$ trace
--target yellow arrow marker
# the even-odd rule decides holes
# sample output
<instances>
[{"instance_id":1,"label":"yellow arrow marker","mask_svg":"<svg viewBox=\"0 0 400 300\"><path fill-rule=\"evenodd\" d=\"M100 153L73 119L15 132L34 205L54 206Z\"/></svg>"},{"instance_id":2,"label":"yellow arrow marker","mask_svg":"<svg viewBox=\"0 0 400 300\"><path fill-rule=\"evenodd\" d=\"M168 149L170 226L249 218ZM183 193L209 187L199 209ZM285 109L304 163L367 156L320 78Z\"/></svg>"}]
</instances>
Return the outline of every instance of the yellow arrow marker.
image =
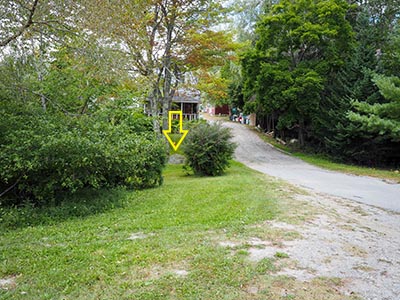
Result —
<instances>
[{"instance_id":1,"label":"yellow arrow marker","mask_svg":"<svg viewBox=\"0 0 400 300\"><path fill-rule=\"evenodd\" d=\"M171 145L176 152L185 138L186 136L189 131L187 130L183 130L182 126L183 124L183 116L182 111L169 111L169 120L168 118L169 124L169 129L167 130L163 130L163 134L164 134ZM169 134L171 134L172 130L172 125L173 115L179 115L179 133L182 134L181 138L180 139L177 143L173 142Z\"/></svg>"}]
</instances>

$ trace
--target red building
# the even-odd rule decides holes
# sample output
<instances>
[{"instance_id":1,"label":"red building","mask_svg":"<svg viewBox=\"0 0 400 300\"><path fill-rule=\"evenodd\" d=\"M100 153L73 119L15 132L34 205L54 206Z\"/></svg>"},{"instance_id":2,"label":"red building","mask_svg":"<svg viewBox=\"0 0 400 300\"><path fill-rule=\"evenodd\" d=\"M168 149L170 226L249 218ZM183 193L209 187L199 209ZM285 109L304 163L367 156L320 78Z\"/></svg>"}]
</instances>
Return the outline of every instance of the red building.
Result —
<instances>
[{"instance_id":1,"label":"red building","mask_svg":"<svg viewBox=\"0 0 400 300\"><path fill-rule=\"evenodd\" d=\"M226 104L219 106L213 106L209 107L208 112L209 114L214 115L229 115L230 113L229 106Z\"/></svg>"}]
</instances>

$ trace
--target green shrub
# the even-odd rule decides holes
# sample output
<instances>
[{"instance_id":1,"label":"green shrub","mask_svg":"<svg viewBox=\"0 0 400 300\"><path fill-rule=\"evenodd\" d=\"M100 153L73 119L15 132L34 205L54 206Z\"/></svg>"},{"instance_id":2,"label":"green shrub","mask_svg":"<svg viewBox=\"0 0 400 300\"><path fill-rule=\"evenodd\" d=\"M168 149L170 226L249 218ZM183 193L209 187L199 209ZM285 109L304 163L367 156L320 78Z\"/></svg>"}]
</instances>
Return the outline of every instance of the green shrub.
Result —
<instances>
[{"instance_id":1,"label":"green shrub","mask_svg":"<svg viewBox=\"0 0 400 300\"><path fill-rule=\"evenodd\" d=\"M205 123L200 123L191 127L191 128L182 146L184 154L186 158L186 166L193 170L195 174L201 175L212 176L221 175L229 165L229 160L232 158L236 145L230 141L232 135L229 128L224 128L218 123L211 124Z\"/></svg>"},{"instance_id":2,"label":"green shrub","mask_svg":"<svg viewBox=\"0 0 400 300\"><path fill-rule=\"evenodd\" d=\"M165 146L163 141L150 132L136 133L132 131L132 124L120 123L116 125L93 117L83 116L76 118L63 115L47 114L33 108L12 108L11 104L0 101L0 194L5 193L0 199L0 203L15 204L28 200L34 203L47 203L56 199L62 194L75 192L84 188L105 188L120 186L136 189L152 187L162 183L162 170L165 164L166 156Z\"/></svg>"}]
</instances>

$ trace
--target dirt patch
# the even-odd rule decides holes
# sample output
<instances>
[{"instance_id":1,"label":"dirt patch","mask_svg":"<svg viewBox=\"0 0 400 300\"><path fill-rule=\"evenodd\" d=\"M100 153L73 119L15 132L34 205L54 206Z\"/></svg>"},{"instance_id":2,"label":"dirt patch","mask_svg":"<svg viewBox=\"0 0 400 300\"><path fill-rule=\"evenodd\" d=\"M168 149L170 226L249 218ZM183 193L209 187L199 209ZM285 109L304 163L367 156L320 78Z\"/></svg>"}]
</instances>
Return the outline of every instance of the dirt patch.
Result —
<instances>
[{"instance_id":1,"label":"dirt patch","mask_svg":"<svg viewBox=\"0 0 400 300\"><path fill-rule=\"evenodd\" d=\"M265 258L270 258L274 257L278 250L277 248L273 247L267 247L263 248L249 248L248 253L249 251L249 260L254 262L258 262L264 259Z\"/></svg>"},{"instance_id":2,"label":"dirt patch","mask_svg":"<svg viewBox=\"0 0 400 300\"><path fill-rule=\"evenodd\" d=\"M341 295L340 289L341 289L344 283L341 279L335 278L321 278L317 277L306 282L297 281L293 279L289 279L284 277L278 277L273 280L270 286L270 293L271 299L285 299L308 300L310 299L315 300L330 300L361 299L356 295Z\"/></svg>"},{"instance_id":3,"label":"dirt patch","mask_svg":"<svg viewBox=\"0 0 400 300\"><path fill-rule=\"evenodd\" d=\"M311 219L306 217L303 223L292 224L279 221L268 221L256 226L259 230L263 226L270 228L295 232L296 230L300 233L297 238L287 240L282 233L280 243L268 239L250 238L241 241L242 246L238 240L234 242L224 241L220 246L235 246L236 248L247 247L249 261L256 263L264 259L276 258L285 254L285 263L281 264L274 275L278 278L292 278L296 283L288 283L296 292L296 299L303 299L301 295L311 295L299 287L315 287L317 282L325 284L328 279L337 279L337 284L328 287L339 292L344 296L356 299L356 295L360 295L361 299L400 300L400 230L400 215L391 213L381 209L353 202L349 200L321 194L297 195L298 201L305 201L314 207L314 212L319 213ZM293 297L290 293L286 294L282 292L280 297ZM316 299L329 299L327 298L312 298Z\"/></svg>"},{"instance_id":4,"label":"dirt patch","mask_svg":"<svg viewBox=\"0 0 400 300\"><path fill-rule=\"evenodd\" d=\"M185 277L189 275L189 272L185 270L173 270L173 273L178 276L181 277Z\"/></svg>"},{"instance_id":5,"label":"dirt patch","mask_svg":"<svg viewBox=\"0 0 400 300\"><path fill-rule=\"evenodd\" d=\"M0 278L0 290L10 290L15 288L16 286L16 280L18 276L8 276L10 277Z\"/></svg>"},{"instance_id":6,"label":"dirt patch","mask_svg":"<svg viewBox=\"0 0 400 300\"><path fill-rule=\"evenodd\" d=\"M168 163L171 164L175 165L184 164L185 162L185 157L182 155L178 154L174 154L170 156L169 155Z\"/></svg>"}]
</instances>

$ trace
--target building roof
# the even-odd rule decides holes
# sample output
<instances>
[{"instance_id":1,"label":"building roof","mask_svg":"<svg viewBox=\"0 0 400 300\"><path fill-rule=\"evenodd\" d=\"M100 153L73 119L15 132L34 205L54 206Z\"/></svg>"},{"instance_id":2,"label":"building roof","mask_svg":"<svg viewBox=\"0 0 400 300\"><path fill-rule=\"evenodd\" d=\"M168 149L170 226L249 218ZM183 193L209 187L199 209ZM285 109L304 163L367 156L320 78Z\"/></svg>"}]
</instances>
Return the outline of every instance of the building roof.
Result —
<instances>
[{"instance_id":1,"label":"building roof","mask_svg":"<svg viewBox=\"0 0 400 300\"><path fill-rule=\"evenodd\" d=\"M195 103L197 104L201 102L200 91L193 89L179 89L175 91L175 95L173 97L172 101L178 103Z\"/></svg>"}]
</instances>

